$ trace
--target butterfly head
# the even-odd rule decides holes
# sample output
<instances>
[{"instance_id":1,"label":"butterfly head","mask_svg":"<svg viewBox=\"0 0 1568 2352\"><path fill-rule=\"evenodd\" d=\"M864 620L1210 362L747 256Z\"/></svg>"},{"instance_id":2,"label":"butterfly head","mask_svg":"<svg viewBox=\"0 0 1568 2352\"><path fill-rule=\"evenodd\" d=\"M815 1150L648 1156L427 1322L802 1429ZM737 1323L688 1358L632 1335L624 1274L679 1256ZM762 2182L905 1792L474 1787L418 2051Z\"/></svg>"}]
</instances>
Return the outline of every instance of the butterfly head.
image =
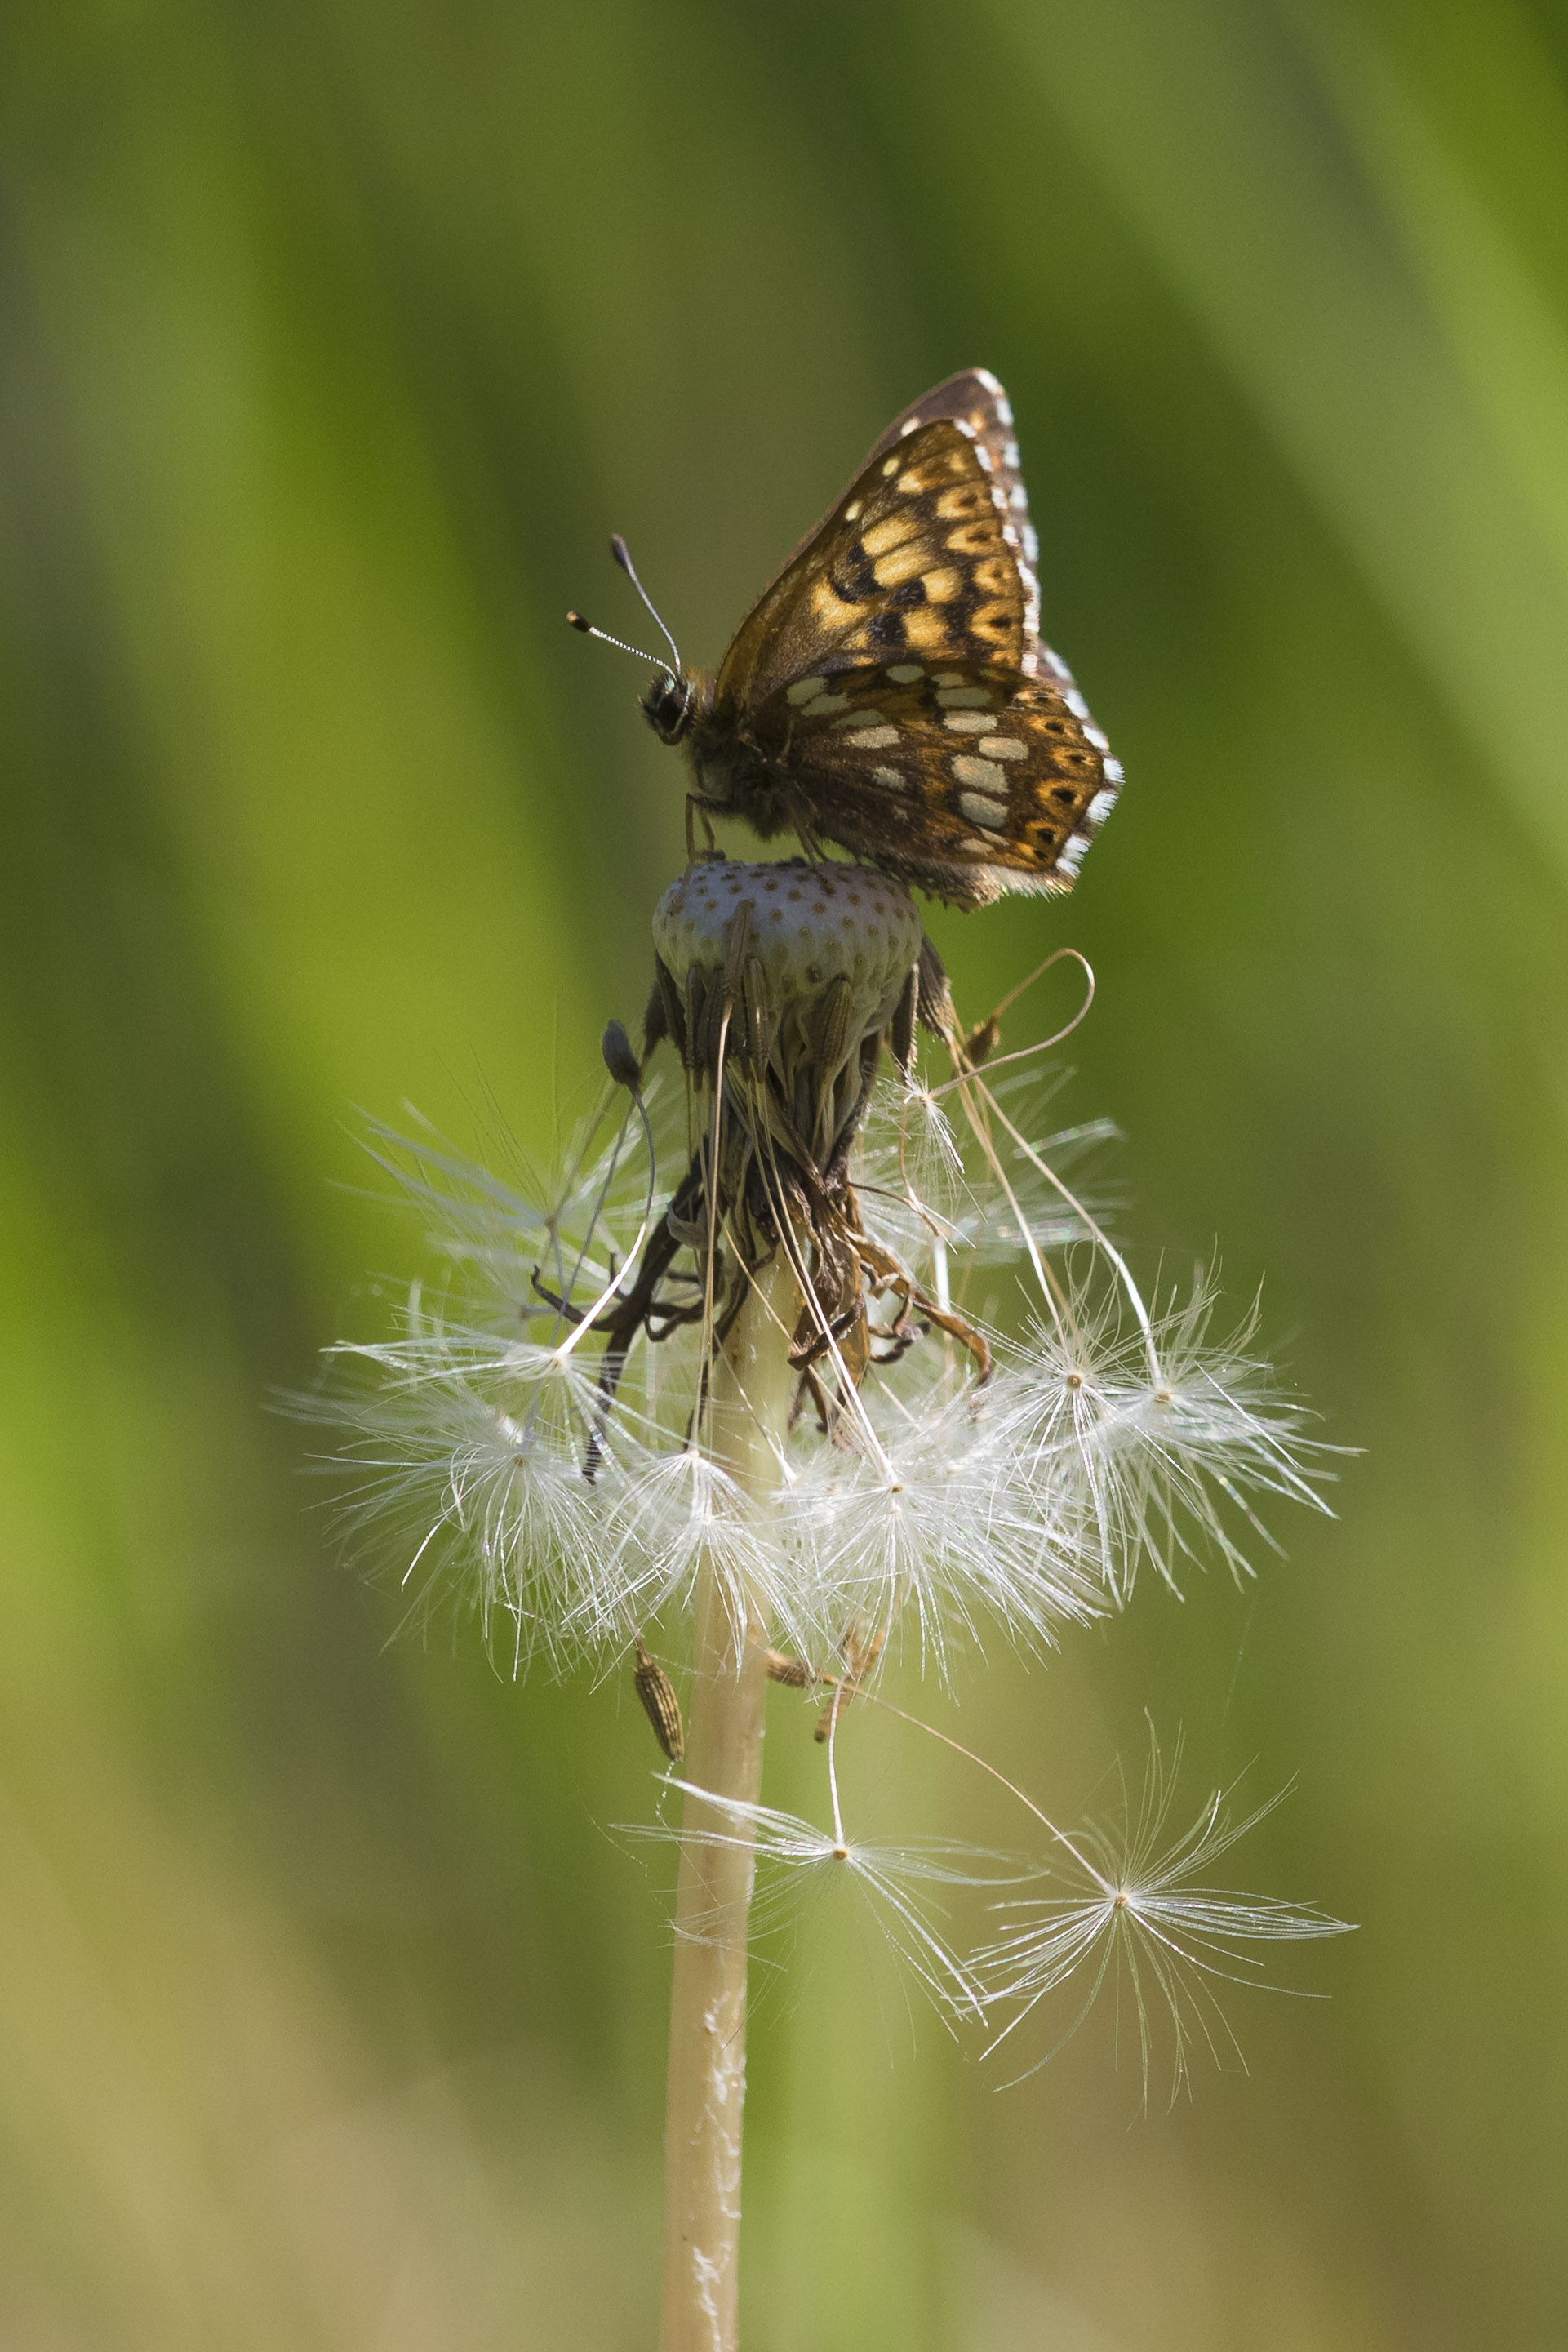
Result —
<instances>
[{"instance_id":1,"label":"butterfly head","mask_svg":"<svg viewBox=\"0 0 1568 2352\"><path fill-rule=\"evenodd\" d=\"M664 743L674 746L689 730L699 698L695 683L685 675L664 671L655 677L641 698L641 709L650 726Z\"/></svg>"}]
</instances>

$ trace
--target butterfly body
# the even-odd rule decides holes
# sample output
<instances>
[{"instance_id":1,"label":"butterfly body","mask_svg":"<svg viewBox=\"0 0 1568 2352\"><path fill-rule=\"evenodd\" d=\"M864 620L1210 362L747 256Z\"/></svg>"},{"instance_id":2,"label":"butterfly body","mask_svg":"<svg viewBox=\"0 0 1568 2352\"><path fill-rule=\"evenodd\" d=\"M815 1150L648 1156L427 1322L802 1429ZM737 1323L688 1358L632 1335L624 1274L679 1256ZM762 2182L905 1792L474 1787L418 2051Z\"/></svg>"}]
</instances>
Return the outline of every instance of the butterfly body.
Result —
<instances>
[{"instance_id":1,"label":"butterfly body","mask_svg":"<svg viewBox=\"0 0 1568 2352\"><path fill-rule=\"evenodd\" d=\"M699 806L746 821L764 840L793 829L810 849L824 839L958 906L979 906L1011 889L1057 893L1071 887L1082 855L1114 799L1123 776L1064 665L1040 639L1036 550L1006 397L994 376L975 370L948 380L894 422L834 508L796 551L743 622L716 675L664 673L649 688L642 707L659 738L685 751Z\"/></svg>"}]
</instances>

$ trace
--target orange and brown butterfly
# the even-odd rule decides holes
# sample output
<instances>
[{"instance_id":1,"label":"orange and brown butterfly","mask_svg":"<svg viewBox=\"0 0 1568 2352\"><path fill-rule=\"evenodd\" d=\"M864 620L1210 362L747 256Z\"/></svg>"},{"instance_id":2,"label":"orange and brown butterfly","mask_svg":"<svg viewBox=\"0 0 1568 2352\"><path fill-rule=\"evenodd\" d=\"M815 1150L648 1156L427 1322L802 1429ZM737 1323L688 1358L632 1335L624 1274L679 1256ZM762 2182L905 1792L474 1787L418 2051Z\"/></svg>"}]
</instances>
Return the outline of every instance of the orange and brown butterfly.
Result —
<instances>
[{"instance_id":1,"label":"orange and brown butterfly","mask_svg":"<svg viewBox=\"0 0 1568 2352\"><path fill-rule=\"evenodd\" d=\"M661 740L686 750L698 809L744 820L765 840L793 830L810 852L823 839L955 905L976 908L1009 890L1060 892L1071 887L1086 848L1113 803L1123 775L1064 663L1040 640L1036 551L1009 401L995 376L980 369L952 376L894 420L838 501L751 607L714 677L684 669L676 648L643 698L642 709ZM622 543L614 551L640 589Z\"/></svg>"}]
</instances>

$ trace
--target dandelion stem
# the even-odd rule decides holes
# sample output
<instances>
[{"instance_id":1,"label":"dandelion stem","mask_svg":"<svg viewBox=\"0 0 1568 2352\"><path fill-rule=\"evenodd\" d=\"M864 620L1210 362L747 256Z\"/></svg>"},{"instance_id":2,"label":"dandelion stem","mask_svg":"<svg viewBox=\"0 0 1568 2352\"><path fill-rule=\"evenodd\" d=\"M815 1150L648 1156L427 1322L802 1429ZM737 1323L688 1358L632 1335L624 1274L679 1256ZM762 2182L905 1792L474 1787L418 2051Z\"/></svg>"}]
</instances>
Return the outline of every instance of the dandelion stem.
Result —
<instances>
[{"instance_id":1,"label":"dandelion stem","mask_svg":"<svg viewBox=\"0 0 1568 2352\"><path fill-rule=\"evenodd\" d=\"M760 1792L766 1677L764 1625L737 1625L712 1565L705 1565L697 1591L695 1639L672 1982L665 2140L665 2258L660 2352L734 2352L737 2345L742 2116L745 2087L747 1937L756 1860L751 1835L734 1832L735 1813L721 1813L700 1793L753 1807ZM800 1307L791 1254L780 1248L762 1270L713 1370L709 1452L745 1492L760 1497L773 1488L795 1385L788 1347ZM716 1825L729 1833L715 1843Z\"/></svg>"}]
</instances>

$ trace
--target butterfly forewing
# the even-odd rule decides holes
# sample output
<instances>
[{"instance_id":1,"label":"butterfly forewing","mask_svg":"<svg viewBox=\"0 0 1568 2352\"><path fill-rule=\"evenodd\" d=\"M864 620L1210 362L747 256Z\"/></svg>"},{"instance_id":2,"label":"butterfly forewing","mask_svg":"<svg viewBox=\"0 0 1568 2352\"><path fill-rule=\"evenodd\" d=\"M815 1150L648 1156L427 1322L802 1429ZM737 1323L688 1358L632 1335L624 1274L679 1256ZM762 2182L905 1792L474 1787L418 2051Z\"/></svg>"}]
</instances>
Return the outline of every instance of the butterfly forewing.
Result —
<instances>
[{"instance_id":1,"label":"butterfly forewing","mask_svg":"<svg viewBox=\"0 0 1568 2352\"><path fill-rule=\"evenodd\" d=\"M989 460L975 435L944 418L912 432L897 447L868 463L832 513L759 601L731 644L716 681L716 713L745 722L760 715L778 694L802 688L811 677L909 656L928 661L977 660L1020 675L1026 642L1027 598L1017 558L1017 535L998 509Z\"/></svg>"},{"instance_id":2,"label":"butterfly forewing","mask_svg":"<svg viewBox=\"0 0 1568 2352\"><path fill-rule=\"evenodd\" d=\"M987 370L962 371L933 389L894 420L866 461L868 467L881 459L918 426L944 417L963 425L986 449L1000 509L1015 528L1027 604L1026 630L1031 638L1038 633L1039 611L1037 572L1039 543L1030 515L1011 407L998 380Z\"/></svg>"}]
</instances>

